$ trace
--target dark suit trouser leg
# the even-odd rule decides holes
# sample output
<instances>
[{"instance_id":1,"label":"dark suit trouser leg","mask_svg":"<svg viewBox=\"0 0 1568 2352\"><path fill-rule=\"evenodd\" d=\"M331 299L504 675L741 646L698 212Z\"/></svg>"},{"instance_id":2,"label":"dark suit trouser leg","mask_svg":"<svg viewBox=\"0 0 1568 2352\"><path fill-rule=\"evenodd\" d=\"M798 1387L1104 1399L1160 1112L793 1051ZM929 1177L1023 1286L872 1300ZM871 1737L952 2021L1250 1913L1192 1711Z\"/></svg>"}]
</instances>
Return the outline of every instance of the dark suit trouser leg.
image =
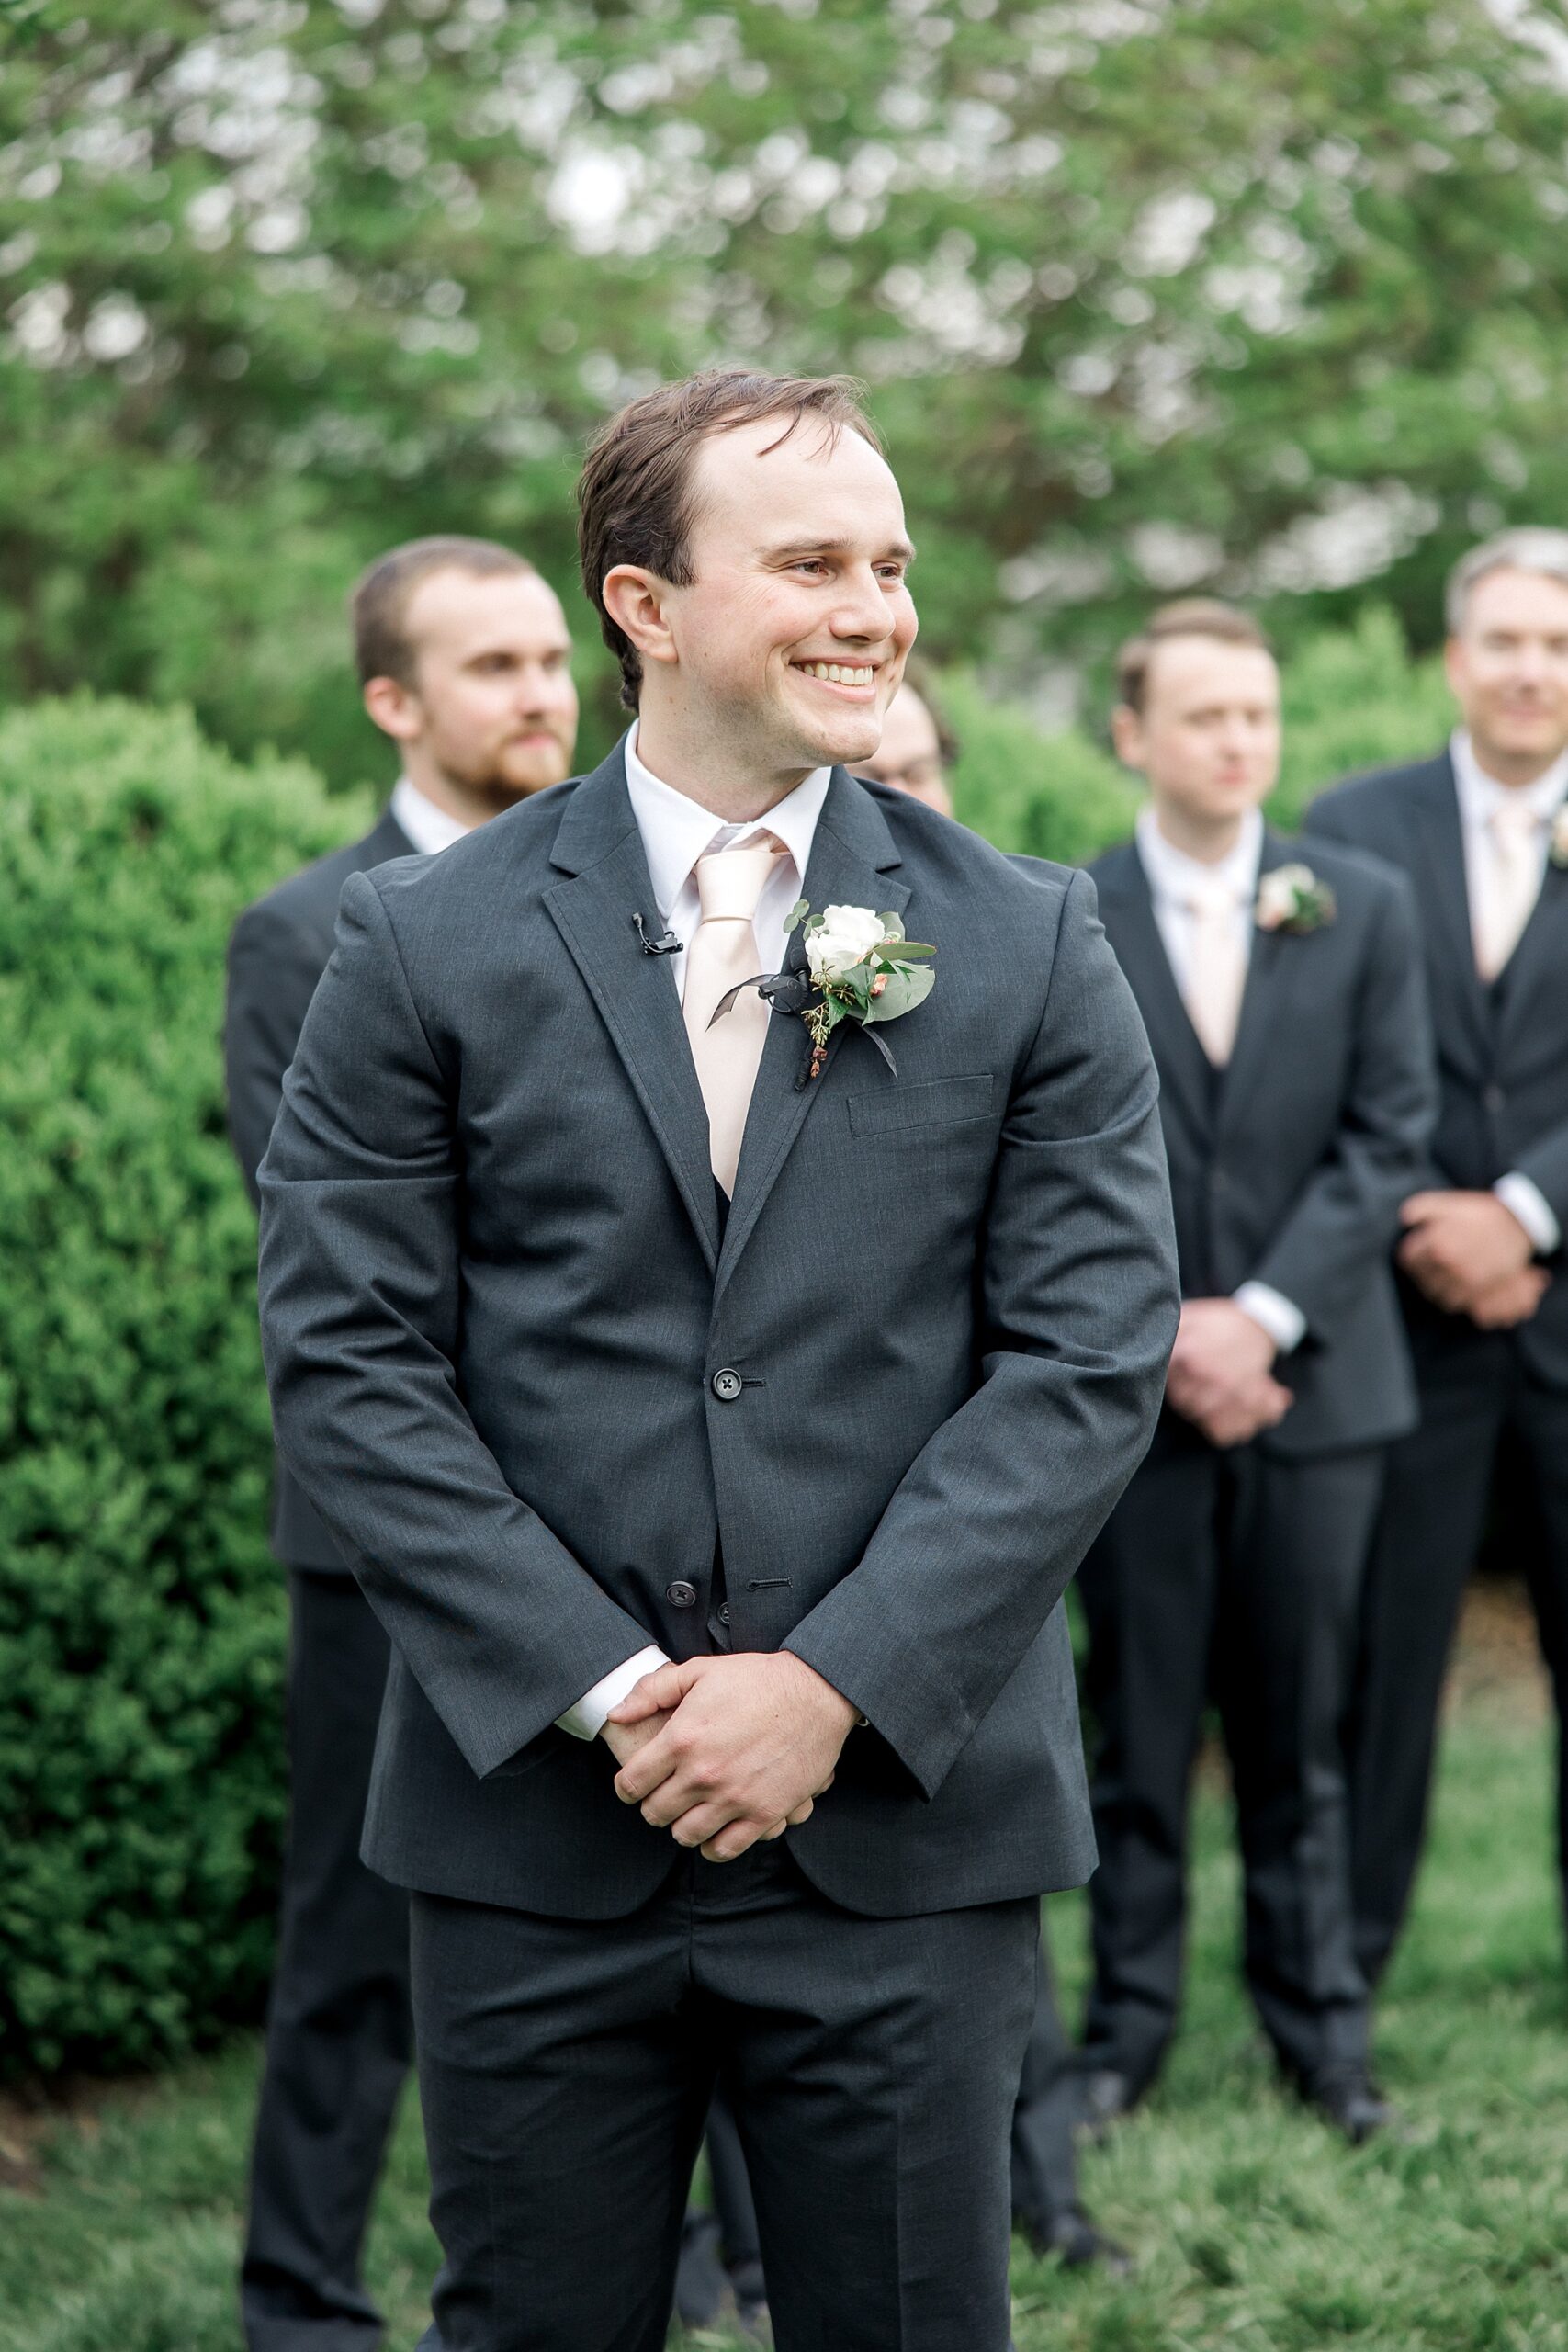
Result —
<instances>
[{"instance_id":1,"label":"dark suit trouser leg","mask_svg":"<svg viewBox=\"0 0 1568 2352\"><path fill-rule=\"evenodd\" d=\"M724 2262L740 2291L756 2296L762 2291L759 2225L737 2117L728 2092L720 2086L710 2107L705 2133L714 2207L719 2224Z\"/></svg>"},{"instance_id":2,"label":"dark suit trouser leg","mask_svg":"<svg viewBox=\"0 0 1568 2352\"><path fill-rule=\"evenodd\" d=\"M729 2076L757 2208L775 2342L784 2352L999 2352L1008 2330L1008 2122L1028 2026L1038 1906L1030 1901L900 1920L857 1919L818 1898L776 1846L724 1867L687 1859L654 1901L628 1919L579 1924L416 1895L413 1902L414 2002L434 2188L432 2211L446 2260L434 2299L444 2352L660 2352L670 2306L683 2197L717 2067Z\"/></svg>"},{"instance_id":3,"label":"dark suit trouser leg","mask_svg":"<svg viewBox=\"0 0 1568 2352\"><path fill-rule=\"evenodd\" d=\"M1384 1458L1382 1448L1296 1462L1249 1445L1230 1457L1232 1487L1216 1621L1214 1678L1235 1788L1245 1877L1245 1967L1254 2004L1286 2071L1300 2081L1327 2066L1366 2063L1369 2000L1354 1955L1343 1722L1354 1652L1357 1603L1379 1498Z\"/></svg>"},{"instance_id":4,"label":"dark suit trouser leg","mask_svg":"<svg viewBox=\"0 0 1568 2352\"><path fill-rule=\"evenodd\" d=\"M1077 2205L1075 2130L1077 2119L1077 2051L1064 2027L1057 2005L1048 1950L1043 1939L1039 1950L1035 2005L1011 2128L1011 2198L1014 2211L1042 2226Z\"/></svg>"},{"instance_id":5,"label":"dark suit trouser leg","mask_svg":"<svg viewBox=\"0 0 1568 2352\"><path fill-rule=\"evenodd\" d=\"M1419 1367L1422 1426L1390 1449L1382 1498L1363 1590L1348 1735L1352 1877L1357 1962L1371 1986L1382 1976L1407 1908L1424 1838L1441 1690L1464 1588L1480 1547L1493 1467L1512 1388L1510 1348L1478 1334L1475 1347L1461 1344Z\"/></svg>"},{"instance_id":6,"label":"dark suit trouser leg","mask_svg":"<svg viewBox=\"0 0 1568 2352\"><path fill-rule=\"evenodd\" d=\"M392 2120L410 2061L407 1896L367 1871L357 1855L389 1653L387 1639L357 1585L344 1579L299 1573L290 1577L289 1723L291 1800L277 1960L269 2008L242 2280L243 2320L250 2352L363 2352L379 2341L382 2324L360 2280L361 2247Z\"/></svg>"},{"instance_id":7,"label":"dark suit trouser leg","mask_svg":"<svg viewBox=\"0 0 1568 2352\"><path fill-rule=\"evenodd\" d=\"M1529 1469L1532 1505L1524 1557L1542 1653L1552 1684L1557 1717L1557 1853L1564 1915L1568 1919L1568 1747L1564 1740L1564 1724L1568 1723L1568 1392L1521 1380L1517 1392L1513 1423Z\"/></svg>"},{"instance_id":8,"label":"dark suit trouser leg","mask_svg":"<svg viewBox=\"0 0 1568 2352\"><path fill-rule=\"evenodd\" d=\"M1084 1563L1078 1580L1090 1639L1084 1683L1096 1741L1090 1790L1100 1862L1089 1886L1094 1970L1086 2015L1085 2064L1126 2075L1136 2096L1153 2079L1175 2028L1182 1983L1189 1789L1206 1701L1218 1558L1219 1456L1196 1435L1168 1415L1146 1458Z\"/></svg>"}]
</instances>

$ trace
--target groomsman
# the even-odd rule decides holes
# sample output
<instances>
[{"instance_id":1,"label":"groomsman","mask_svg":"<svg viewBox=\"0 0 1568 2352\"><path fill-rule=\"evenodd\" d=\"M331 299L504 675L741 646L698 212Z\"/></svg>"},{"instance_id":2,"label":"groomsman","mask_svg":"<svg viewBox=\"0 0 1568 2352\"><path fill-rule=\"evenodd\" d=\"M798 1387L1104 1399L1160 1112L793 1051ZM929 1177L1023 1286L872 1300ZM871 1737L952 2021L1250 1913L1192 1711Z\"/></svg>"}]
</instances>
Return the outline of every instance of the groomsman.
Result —
<instances>
[{"instance_id":1,"label":"groomsman","mask_svg":"<svg viewBox=\"0 0 1568 2352\"><path fill-rule=\"evenodd\" d=\"M1562 1718L1568 1675L1568 1283L1558 1281L1568 1214L1568 532L1519 528L1480 546L1459 562L1449 583L1447 670L1462 724L1437 757L1347 783L1315 804L1307 822L1314 838L1359 845L1406 869L1415 885L1437 1035L1441 1099L1430 1167L1404 1205L1399 1283L1421 1396L1422 1425L1395 1446L1365 1595L1351 1747L1351 1831L1358 1959L1375 1984L1400 1930L1420 1853L1443 1676L1464 1583L1478 1550L1501 1451L1508 1449L1511 1501L1534 1536L1526 1559L1540 1641ZM1564 1793L1560 1747L1559 1863L1568 1876Z\"/></svg>"},{"instance_id":2,"label":"groomsman","mask_svg":"<svg viewBox=\"0 0 1568 2352\"><path fill-rule=\"evenodd\" d=\"M959 744L938 702L926 665L914 655L900 687L887 711L882 740L874 755L861 762L856 772L868 779L902 791L947 817L954 813L947 774L958 757Z\"/></svg>"},{"instance_id":3,"label":"groomsman","mask_svg":"<svg viewBox=\"0 0 1568 2352\"><path fill-rule=\"evenodd\" d=\"M1354 2142L1387 2117L1368 2073L1368 1999L1353 1953L1341 1720L1352 1657L1356 1605L1388 1443L1414 1427L1415 1395L1387 1258L1402 1204L1418 1179L1433 1105L1427 1023L1408 885L1390 870L1345 849L1313 847L1311 865L1259 814L1278 773L1280 720L1277 667L1259 627L1225 605L1196 600L1163 608L1120 655L1116 748L1151 789L1133 842L1094 865L1102 921L1142 1009L1157 1063L1185 1302L1152 1450L1086 1561L1079 1578L1090 1638L1086 1690L1099 1731L1092 1795L1101 1862L1091 1885L1094 1962L1084 2062L1089 2118L1103 2121L1136 2102L1156 2076L1176 2022L1181 1984L1188 1791L1207 1702L1216 1702L1233 1772L1245 1876L1245 1970L1254 2003L1289 2082Z\"/></svg>"},{"instance_id":4,"label":"groomsman","mask_svg":"<svg viewBox=\"0 0 1568 2352\"><path fill-rule=\"evenodd\" d=\"M250 2352L344 2352L378 2343L382 2324L361 2282L361 2245L410 2052L407 1895L364 1868L358 1850L389 1652L387 1638L327 1530L280 1459L275 1498L273 1546L288 1573L290 1601L289 1726L292 1804L242 2277L243 2320ZM240 916L230 948L226 1043L231 1133L251 1196L305 1015L332 951L339 896L348 876L412 854L440 852L491 817L569 773L578 718L567 628L558 598L522 556L487 541L439 537L403 545L370 566L353 594L353 628L366 711L398 748L403 768L387 809L367 835L288 880Z\"/></svg>"}]
</instances>

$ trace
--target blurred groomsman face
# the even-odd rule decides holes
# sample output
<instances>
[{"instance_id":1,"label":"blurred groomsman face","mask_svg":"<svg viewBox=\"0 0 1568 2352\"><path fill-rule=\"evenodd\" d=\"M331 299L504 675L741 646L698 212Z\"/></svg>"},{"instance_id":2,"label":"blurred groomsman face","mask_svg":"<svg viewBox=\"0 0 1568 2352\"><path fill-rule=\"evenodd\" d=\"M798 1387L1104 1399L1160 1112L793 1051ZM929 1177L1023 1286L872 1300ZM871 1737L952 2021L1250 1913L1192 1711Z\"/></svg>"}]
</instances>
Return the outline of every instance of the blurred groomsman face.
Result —
<instances>
[{"instance_id":1,"label":"blurred groomsman face","mask_svg":"<svg viewBox=\"0 0 1568 2352\"><path fill-rule=\"evenodd\" d=\"M1149 653L1143 710L1119 706L1112 721L1115 748L1124 763L1145 775L1163 829L1179 846L1221 855L1234 840L1241 817L1266 798L1278 775L1280 739L1279 673L1273 657L1261 648L1196 635L1160 639Z\"/></svg>"},{"instance_id":2,"label":"blurred groomsman face","mask_svg":"<svg viewBox=\"0 0 1568 2352\"><path fill-rule=\"evenodd\" d=\"M901 684L886 712L879 748L873 756L855 762L854 773L905 792L944 815L952 817L953 805L944 775L938 728L930 708L913 686L907 683Z\"/></svg>"},{"instance_id":3,"label":"blurred groomsman face","mask_svg":"<svg viewBox=\"0 0 1568 2352\"><path fill-rule=\"evenodd\" d=\"M565 778L570 771L579 706L570 670L570 640L560 602L541 577L522 571L474 575L453 565L421 578L410 596L402 626L412 655L408 683L388 676L373 678L365 686L365 706L373 721L400 744L409 778L434 800L473 823Z\"/></svg>"},{"instance_id":4,"label":"blurred groomsman face","mask_svg":"<svg viewBox=\"0 0 1568 2352\"><path fill-rule=\"evenodd\" d=\"M1461 628L1446 647L1446 672L1483 769L1500 783L1523 786L1536 779L1568 746L1568 584L1550 577L1508 567L1484 573L1468 594Z\"/></svg>"}]
</instances>

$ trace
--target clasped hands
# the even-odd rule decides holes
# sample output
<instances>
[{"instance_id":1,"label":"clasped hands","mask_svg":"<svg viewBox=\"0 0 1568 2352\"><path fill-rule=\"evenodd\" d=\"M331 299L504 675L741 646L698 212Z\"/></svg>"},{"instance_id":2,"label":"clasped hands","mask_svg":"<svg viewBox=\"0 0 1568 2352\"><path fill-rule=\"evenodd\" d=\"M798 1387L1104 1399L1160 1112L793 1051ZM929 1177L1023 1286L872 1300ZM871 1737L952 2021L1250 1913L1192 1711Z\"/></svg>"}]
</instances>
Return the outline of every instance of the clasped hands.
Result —
<instances>
[{"instance_id":1,"label":"clasped hands","mask_svg":"<svg viewBox=\"0 0 1568 2352\"><path fill-rule=\"evenodd\" d=\"M1293 1401L1292 1392L1271 1375L1277 1345L1262 1327L1229 1298L1218 1297L1184 1301L1178 1333L1167 1374L1166 1398L1171 1408L1194 1425L1213 1446L1226 1448L1240 1444L1282 1419Z\"/></svg>"},{"instance_id":2,"label":"clasped hands","mask_svg":"<svg viewBox=\"0 0 1568 2352\"><path fill-rule=\"evenodd\" d=\"M728 1861L810 1817L815 1799L830 1787L839 1756L858 1713L832 1685L792 1652L706 1656L660 1668L642 1679L610 1715L601 1734L620 1766L615 1788L623 1804L637 1805L650 1826L669 1829L679 1845L698 1849L710 1861Z\"/></svg>"},{"instance_id":3,"label":"clasped hands","mask_svg":"<svg viewBox=\"0 0 1568 2352\"><path fill-rule=\"evenodd\" d=\"M1465 1315L1481 1329L1507 1329L1533 1317L1550 1283L1551 1276L1535 1262L1532 1240L1510 1210L1491 1193L1439 1190L1416 1193L1404 1203L1400 1216L1406 1231L1397 1251L1400 1266L1439 1309Z\"/></svg>"}]
</instances>

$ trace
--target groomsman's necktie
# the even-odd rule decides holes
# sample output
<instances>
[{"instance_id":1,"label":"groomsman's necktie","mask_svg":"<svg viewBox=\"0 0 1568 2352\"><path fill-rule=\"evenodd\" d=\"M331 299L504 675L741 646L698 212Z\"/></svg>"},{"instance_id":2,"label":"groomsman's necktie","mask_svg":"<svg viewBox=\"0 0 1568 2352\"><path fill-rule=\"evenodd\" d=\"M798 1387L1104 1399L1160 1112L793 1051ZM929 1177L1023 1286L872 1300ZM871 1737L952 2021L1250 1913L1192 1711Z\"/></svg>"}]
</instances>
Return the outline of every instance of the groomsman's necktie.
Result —
<instances>
[{"instance_id":1,"label":"groomsman's necktie","mask_svg":"<svg viewBox=\"0 0 1568 2352\"><path fill-rule=\"evenodd\" d=\"M1496 802L1487 817L1487 839L1472 923L1477 968L1480 978L1488 983L1495 979L1509 960L1534 908L1541 885L1540 820L1523 795Z\"/></svg>"},{"instance_id":2,"label":"groomsman's necktie","mask_svg":"<svg viewBox=\"0 0 1568 2352\"><path fill-rule=\"evenodd\" d=\"M732 1195L743 1131L770 1016L756 989L744 990L723 1019L708 1026L716 1005L728 989L757 976L761 968L754 928L755 912L780 847L765 835L742 847L708 854L695 866L702 916L686 953L683 1001L684 1021L708 1117L711 1169L726 1194Z\"/></svg>"},{"instance_id":3,"label":"groomsman's necktie","mask_svg":"<svg viewBox=\"0 0 1568 2352\"><path fill-rule=\"evenodd\" d=\"M1192 1025L1210 1061L1219 1069L1228 1065L1234 1047L1247 967L1247 939L1238 917L1238 899L1235 888L1217 878L1206 886L1192 885L1184 900L1191 919L1184 1001Z\"/></svg>"}]
</instances>

